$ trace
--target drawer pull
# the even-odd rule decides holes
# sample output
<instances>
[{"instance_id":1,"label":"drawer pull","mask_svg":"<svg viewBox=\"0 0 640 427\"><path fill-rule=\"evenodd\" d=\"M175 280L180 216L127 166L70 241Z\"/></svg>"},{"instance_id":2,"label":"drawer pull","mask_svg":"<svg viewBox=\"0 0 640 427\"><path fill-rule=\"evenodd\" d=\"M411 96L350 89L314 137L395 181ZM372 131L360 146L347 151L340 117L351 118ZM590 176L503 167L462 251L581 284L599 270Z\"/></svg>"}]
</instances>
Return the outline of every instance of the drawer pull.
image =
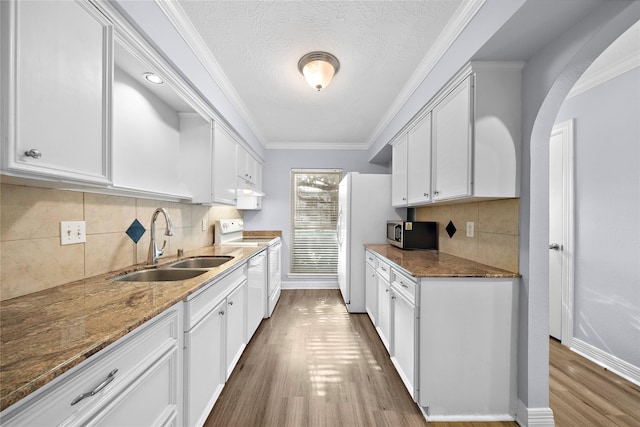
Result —
<instances>
[{"instance_id":1,"label":"drawer pull","mask_svg":"<svg viewBox=\"0 0 640 427\"><path fill-rule=\"evenodd\" d=\"M38 159L41 158L42 155L40 151L36 149L31 149L27 151L25 151L24 155L28 157L30 157L34 159Z\"/></svg>"},{"instance_id":2,"label":"drawer pull","mask_svg":"<svg viewBox=\"0 0 640 427\"><path fill-rule=\"evenodd\" d=\"M231 307L233 305L233 301L229 301L228 303Z\"/></svg>"},{"instance_id":3,"label":"drawer pull","mask_svg":"<svg viewBox=\"0 0 640 427\"><path fill-rule=\"evenodd\" d=\"M408 290L408 286L404 284L405 283L401 281L400 283L402 287L407 288Z\"/></svg>"},{"instance_id":4,"label":"drawer pull","mask_svg":"<svg viewBox=\"0 0 640 427\"><path fill-rule=\"evenodd\" d=\"M384 267L380 267L381 270L386 272L388 270Z\"/></svg>"},{"instance_id":5,"label":"drawer pull","mask_svg":"<svg viewBox=\"0 0 640 427\"><path fill-rule=\"evenodd\" d=\"M118 369L113 369L108 375L104 381L100 384L93 390L91 392L83 393L76 397L71 403L72 406L76 404L85 398L93 396L101 391L111 382L115 379L115 375L118 371Z\"/></svg>"}]
</instances>

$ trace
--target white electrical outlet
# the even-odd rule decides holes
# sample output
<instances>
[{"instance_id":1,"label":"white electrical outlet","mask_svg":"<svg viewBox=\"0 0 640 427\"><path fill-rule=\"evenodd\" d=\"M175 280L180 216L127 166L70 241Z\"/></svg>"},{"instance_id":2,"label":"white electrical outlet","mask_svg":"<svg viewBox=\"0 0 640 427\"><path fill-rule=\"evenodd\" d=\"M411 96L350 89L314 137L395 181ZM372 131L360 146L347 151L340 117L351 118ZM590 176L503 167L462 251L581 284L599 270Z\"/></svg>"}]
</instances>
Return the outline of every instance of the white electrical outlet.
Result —
<instances>
[{"instance_id":1,"label":"white electrical outlet","mask_svg":"<svg viewBox=\"0 0 640 427\"><path fill-rule=\"evenodd\" d=\"M65 245L81 243L86 242L86 221L61 221L60 226L60 233L61 245Z\"/></svg>"},{"instance_id":2,"label":"white electrical outlet","mask_svg":"<svg viewBox=\"0 0 640 427\"><path fill-rule=\"evenodd\" d=\"M474 222L466 222L466 237L470 237L470 238L474 237Z\"/></svg>"},{"instance_id":3,"label":"white electrical outlet","mask_svg":"<svg viewBox=\"0 0 640 427\"><path fill-rule=\"evenodd\" d=\"M206 231L207 229L207 221L206 219L202 219L202 223L201 228L202 226L202 231Z\"/></svg>"}]
</instances>

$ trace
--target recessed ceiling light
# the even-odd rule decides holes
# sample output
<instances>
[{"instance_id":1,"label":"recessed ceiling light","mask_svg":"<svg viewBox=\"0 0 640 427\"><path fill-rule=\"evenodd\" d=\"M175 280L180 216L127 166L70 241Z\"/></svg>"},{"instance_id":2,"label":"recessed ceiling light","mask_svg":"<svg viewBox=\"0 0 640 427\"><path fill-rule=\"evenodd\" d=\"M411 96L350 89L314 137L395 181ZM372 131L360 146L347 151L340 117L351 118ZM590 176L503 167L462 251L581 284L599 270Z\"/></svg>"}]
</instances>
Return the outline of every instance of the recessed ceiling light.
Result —
<instances>
[{"instance_id":1,"label":"recessed ceiling light","mask_svg":"<svg viewBox=\"0 0 640 427\"><path fill-rule=\"evenodd\" d=\"M157 84L163 84L163 80L158 76L156 74L150 73L145 73L143 74L146 80L152 83Z\"/></svg>"}]
</instances>

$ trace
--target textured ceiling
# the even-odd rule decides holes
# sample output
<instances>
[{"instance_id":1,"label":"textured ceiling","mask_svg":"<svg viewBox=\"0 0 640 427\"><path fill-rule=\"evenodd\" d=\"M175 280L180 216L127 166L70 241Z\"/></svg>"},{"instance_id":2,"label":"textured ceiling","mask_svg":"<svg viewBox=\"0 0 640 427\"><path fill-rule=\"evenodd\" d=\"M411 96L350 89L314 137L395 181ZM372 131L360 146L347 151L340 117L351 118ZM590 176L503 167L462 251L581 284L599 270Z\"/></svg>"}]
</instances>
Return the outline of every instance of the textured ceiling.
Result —
<instances>
[{"instance_id":1,"label":"textured ceiling","mask_svg":"<svg viewBox=\"0 0 640 427\"><path fill-rule=\"evenodd\" d=\"M441 33L456 14L464 0L380 1L202 1L180 0L178 4L204 42L239 99L246 120L266 147L335 147L366 148L374 138L376 130L385 120L389 120L401 105L416 78L417 73ZM316 49L333 53L340 60L341 68L331 84L320 93L308 86L297 69L297 63L301 56Z\"/></svg>"}]
</instances>

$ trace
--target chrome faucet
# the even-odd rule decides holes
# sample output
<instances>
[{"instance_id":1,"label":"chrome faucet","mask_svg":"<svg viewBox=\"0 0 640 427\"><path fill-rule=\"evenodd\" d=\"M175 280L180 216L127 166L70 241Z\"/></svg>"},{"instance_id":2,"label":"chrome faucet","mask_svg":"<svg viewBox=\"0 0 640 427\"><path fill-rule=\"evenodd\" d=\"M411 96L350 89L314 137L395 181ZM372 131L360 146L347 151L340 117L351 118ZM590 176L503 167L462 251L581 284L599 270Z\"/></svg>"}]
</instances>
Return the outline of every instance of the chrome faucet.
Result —
<instances>
[{"instance_id":1,"label":"chrome faucet","mask_svg":"<svg viewBox=\"0 0 640 427\"><path fill-rule=\"evenodd\" d=\"M159 214L162 213L166 221L167 227L165 234L167 236L173 236L173 227L171 219L166 209L162 208L157 208L154 212L152 216L151 223L151 238L148 256L148 264L157 264L159 258L163 253L167 242L165 239L162 248L158 249L156 242L156 221Z\"/></svg>"}]
</instances>

